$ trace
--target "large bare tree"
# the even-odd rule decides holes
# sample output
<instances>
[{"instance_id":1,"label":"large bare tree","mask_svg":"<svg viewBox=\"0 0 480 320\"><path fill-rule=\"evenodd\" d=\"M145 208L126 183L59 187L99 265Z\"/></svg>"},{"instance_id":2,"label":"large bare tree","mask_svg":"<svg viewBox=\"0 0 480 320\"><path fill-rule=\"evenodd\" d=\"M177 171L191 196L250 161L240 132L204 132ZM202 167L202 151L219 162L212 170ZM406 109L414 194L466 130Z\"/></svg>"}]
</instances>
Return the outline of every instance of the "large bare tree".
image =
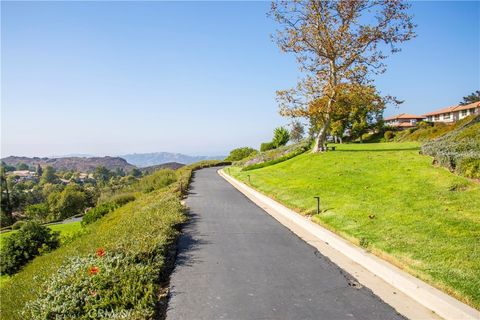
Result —
<instances>
[{"instance_id":1,"label":"large bare tree","mask_svg":"<svg viewBox=\"0 0 480 320\"><path fill-rule=\"evenodd\" d=\"M320 125L315 133L316 137L313 152L324 150L326 136L334 115L345 113L341 109L344 105L337 103L337 96L344 86L363 88L371 83L373 74L385 72L384 60L389 53L399 52L398 45L414 37L414 25L408 12L409 4L399 0L381 0L365 1L361 0L339 1L289 0L272 3L270 15L280 24L280 28L275 35L275 39L282 51L294 53L301 69L305 76L294 89L278 91L277 96L281 115L293 117L304 117Z\"/></svg>"}]
</instances>

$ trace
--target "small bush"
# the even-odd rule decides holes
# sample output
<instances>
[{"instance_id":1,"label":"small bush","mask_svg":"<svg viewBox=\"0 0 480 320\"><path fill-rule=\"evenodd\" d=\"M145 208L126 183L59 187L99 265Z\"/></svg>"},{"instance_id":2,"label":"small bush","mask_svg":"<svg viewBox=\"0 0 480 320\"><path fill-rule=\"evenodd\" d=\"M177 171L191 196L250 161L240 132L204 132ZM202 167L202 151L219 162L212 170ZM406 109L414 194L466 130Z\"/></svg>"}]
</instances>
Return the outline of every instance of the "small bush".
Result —
<instances>
[{"instance_id":1,"label":"small bush","mask_svg":"<svg viewBox=\"0 0 480 320\"><path fill-rule=\"evenodd\" d=\"M394 138L395 135L393 131L387 131L384 133L384 137L386 141L389 141Z\"/></svg>"},{"instance_id":2,"label":"small bush","mask_svg":"<svg viewBox=\"0 0 480 320\"><path fill-rule=\"evenodd\" d=\"M264 142L266 143L262 143L260 147L260 151L263 152L270 150L276 149L276 147L274 143L272 142Z\"/></svg>"},{"instance_id":3,"label":"small bush","mask_svg":"<svg viewBox=\"0 0 480 320\"><path fill-rule=\"evenodd\" d=\"M458 162L456 168L457 173L466 177L476 179L480 179L480 158L469 157L465 157Z\"/></svg>"},{"instance_id":4,"label":"small bush","mask_svg":"<svg viewBox=\"0 0 480 320\"><path fill-rule=\"evenodd\" d=\"M257 153L257 150L247 147L243 147L241 148L237 148L231 151L229 155L225 160L226 161L238 161L243 159L251 155L252 154Z\"/></svg>"},{"instance_id":5,"label":"small bush","mask_svg":"<svg viewBox=\"0 0 480 320\"><path fill-rule=\"evenodd\" d=\"M91 223L101 218L118 207L120 205L110 202L106 203L103 203L98 205L94 208L90 209L83 217L81 224L86 225Z\"/></svg>"},{"instance_id":6,"label":"small bush","mask_svg":"<svg viewBox=\"0 0 480 320\"><path fill-rule=\"evenodd\" d=\"M114 195L114 196L110 198L110 202L111 202L119 206L122 206L130 202L135 200L135 195L132 193L121 193L123 194Z\"/></svg>"},{"instance_id":7,"label":"small bush","mask_svg":"<svg viewBox=\"0 0 480 320\"><path fill-rule=\"evenodd\" d=\"M47 227L41 225L35 222L30 221L25 223L20 229L19 231L11 235L6 239L1 252L0 268L1 272L10 275L14 274L23 266L42 252L57 248L60 243L59 236L59 232L54 232Z\"/></svg>"},{"instance_id":8,"label":"small bush","mask_svg":"<svg viewBox=\"0 0 480 320\"><path fill-rule=\"evenodd\" d=\"M12 230L17 230L21 228L25 223L25 221L21 221L23 220L19 221L18 221L14 223L11 227Z\"/></svg>"},{"instance_id":9,"label":"small bush","mask_svg":"<svg viewBox=\"0 0 480 320\"><path fill-rule=\"evenodd\" d=\"M99 249L96 254L85 257L76 257L71 259L64 265L57 272L43 287L39 298L28 303L23 313L24 317L30 319L147 319L152 318L152 306L156 304L157 296L155 281L158 276L158 264L145 264L122 254L111 254Z\"/></svg>"}]
</instances>

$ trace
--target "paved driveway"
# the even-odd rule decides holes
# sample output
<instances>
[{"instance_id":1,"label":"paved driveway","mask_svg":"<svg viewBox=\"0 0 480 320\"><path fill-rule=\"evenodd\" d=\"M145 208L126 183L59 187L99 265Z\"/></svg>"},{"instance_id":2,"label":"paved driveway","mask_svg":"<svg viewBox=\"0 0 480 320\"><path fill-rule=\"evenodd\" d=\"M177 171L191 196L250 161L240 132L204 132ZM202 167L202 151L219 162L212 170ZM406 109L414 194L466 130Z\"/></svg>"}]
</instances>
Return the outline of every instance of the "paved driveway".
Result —
<instances>
[{"instance_id":1,"label":"paved driveway","mask_svg":"<svg viewBox=\"0 0 480 320\"><path fill-rule=\"evenodd\" d=\"M194 175L187 204L190 208L191 220L184 228L179 244L179 253L174 271L171 276L171 294L167 312L167 320L182 319L318 319L332 320L337 319L358 319L373 320L404 319L396 311L379 299L367 288L358 286L353 278L344 272L253 203L217 174L217 167L197 171Z\"/></svg>"}]
</instances>

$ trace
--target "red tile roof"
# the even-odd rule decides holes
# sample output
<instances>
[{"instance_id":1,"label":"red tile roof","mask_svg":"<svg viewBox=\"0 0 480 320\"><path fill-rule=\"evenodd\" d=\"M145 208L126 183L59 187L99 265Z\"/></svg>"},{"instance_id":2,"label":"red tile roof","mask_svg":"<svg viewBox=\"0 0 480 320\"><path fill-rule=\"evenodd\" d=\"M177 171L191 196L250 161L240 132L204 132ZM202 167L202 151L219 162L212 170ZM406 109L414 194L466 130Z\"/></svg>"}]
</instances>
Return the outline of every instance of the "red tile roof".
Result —
<instances>
[{"instance_id":1,"label":"red tile roof","mask_svg":"<svg viewBox=\"0 0 480 320\"><path fill-rule=\"evenodd\" d=\"M475 102L470 104L464 105L459 105L443 108L423 115L426 116L437 115L452 112L457 111L466 110L477 107L480 107L480 102Z\"/></svg>"},{"instance_id":2,"label":"red tile roof","mask_svg":"<svg viewBox=\"0 0 480 320\"><path fill-rule=\"evenodd\" d=\"M402 113L397 115L385 118L384 120L389 120L402 119L422 119L425 117L421 116L411 114L403 113Z\"/></svg>"}]
</instances>

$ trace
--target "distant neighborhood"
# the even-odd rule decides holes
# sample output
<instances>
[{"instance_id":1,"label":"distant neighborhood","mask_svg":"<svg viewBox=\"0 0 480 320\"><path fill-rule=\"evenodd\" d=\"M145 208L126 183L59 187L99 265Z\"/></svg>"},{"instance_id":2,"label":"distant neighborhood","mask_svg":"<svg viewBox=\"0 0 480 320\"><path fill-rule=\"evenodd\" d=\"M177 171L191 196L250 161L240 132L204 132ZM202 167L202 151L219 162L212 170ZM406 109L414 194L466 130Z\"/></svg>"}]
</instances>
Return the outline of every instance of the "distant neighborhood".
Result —
<instances>
[{"instance_id":1,"label":"distant neighborhood","mask_svg":"<svg viewBox=\"0 0 480 320\"><path fill-rule=\"evenodd\" d=\"M475 114L480 114L480 102L475 102L465 105L457 105L439 109L422 115L416 115L404 113L385 118L384 121L386 126L394 127L401 130L415 127L419 122L423 121L434 122L453 123L466 117Z\"/></svg>"}]
</instances>

